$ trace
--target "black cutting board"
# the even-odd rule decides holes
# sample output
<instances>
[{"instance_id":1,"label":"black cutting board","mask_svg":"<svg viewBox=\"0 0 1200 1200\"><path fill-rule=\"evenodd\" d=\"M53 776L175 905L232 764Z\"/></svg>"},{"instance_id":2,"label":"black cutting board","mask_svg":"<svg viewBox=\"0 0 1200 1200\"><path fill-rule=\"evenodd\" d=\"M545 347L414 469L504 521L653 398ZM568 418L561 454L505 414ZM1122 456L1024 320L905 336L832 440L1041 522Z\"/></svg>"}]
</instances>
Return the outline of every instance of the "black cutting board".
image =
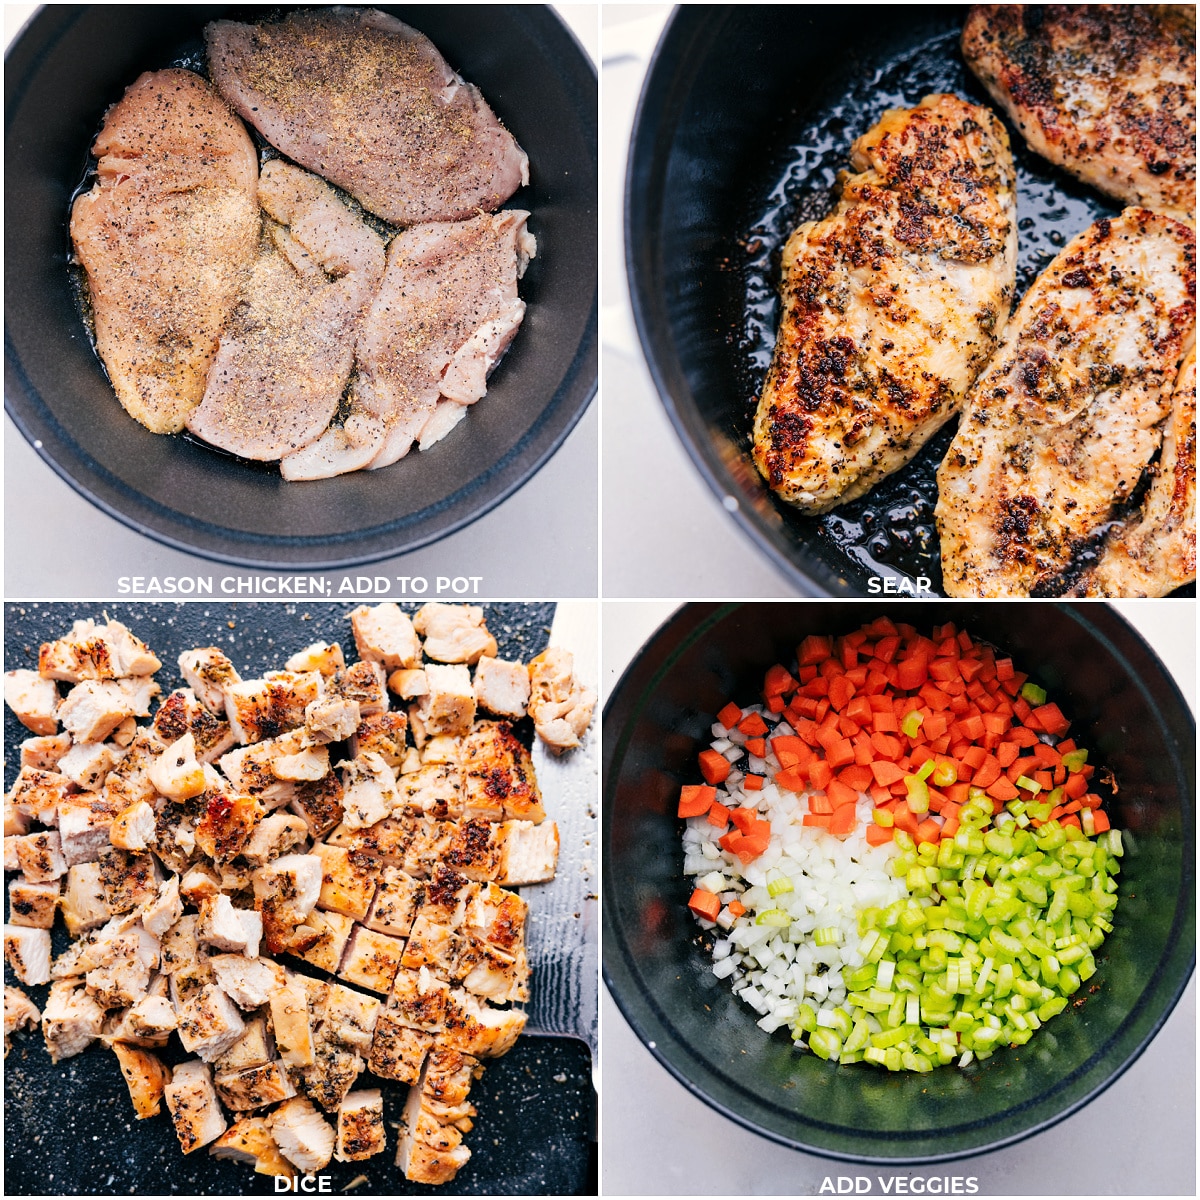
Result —
<instances>
[{"instance_id":1,"label":"black cutting board","mask_svg":"<svg viewBox=\"0 0 1200 1200\"><path fill-rule=\"evenodd\" d=\"M100 1044L55 1066L44 1051L39 1032L19 1033L5 1062L4 1195L141 1194L274 1194L273 1178L200 1150L183 1157L167 1113L137 1122L114 1056ZM396 1130L408 1088L364 1074L358 1084L383 1089L389 1149L364 1163L332 1163L324 1173L335 1195L363 1176L349 1196L440 1193L466 1195L593 1194L597 1189L590 1051L574 1039L526 1036L503 1058L490 1063L470 1095L478 1111L474 1130L465 1138L473 1156L452 1183L438 1189L410 1183L394 1165ZM39 644L67 633L74 619L108 613L144 640L164 663L156 678L165 693L184 683L175 664L179 652L197 645L216 645L225 650L245 678L279 666L293 652L317 640L340 640L349 660L356 657L347 614L356 605L205 602L179 604L57 603L5 605L5 669L36 668ZM493 604L482 606L502 657L526 661L547 646L554 604ZM19 770L19 744L29 733L5 708L5 788ZM56 955L70 941L60 920L52 933ZM49 987L25 988L40 1009ZM164 1057L173 1063L184 1058L175 1039ZM523 721L516 731L528 741L532 732ZM6 964L6 983L17 983Z\"/></svg>"}]
</instances>

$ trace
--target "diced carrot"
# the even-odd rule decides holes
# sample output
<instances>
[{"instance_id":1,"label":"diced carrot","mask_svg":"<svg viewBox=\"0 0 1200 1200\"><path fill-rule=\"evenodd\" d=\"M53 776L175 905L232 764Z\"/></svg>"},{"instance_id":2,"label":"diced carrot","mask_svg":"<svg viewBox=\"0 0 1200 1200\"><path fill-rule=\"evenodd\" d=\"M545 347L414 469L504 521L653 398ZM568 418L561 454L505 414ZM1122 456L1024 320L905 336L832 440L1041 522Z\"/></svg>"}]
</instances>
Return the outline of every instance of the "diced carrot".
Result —
<instances>
[{"instance_id":1,"label":"diced carrot","mask_svg":"<svg viewBox=\"0 0 1200 1200\"><path fill-rule=\"evenodd\" d=\"M856 823L856 813L854 804L843 804L835 808L830 820L829 831L836 836L847 836L854 830Z\"/></svg>"},{"instance_id":2,"label":"diced carrot","mask_svg":"<svg viewBox=\"0 0 1200 1200\"><path fill-rule=\"evenodd\" d=\"M795 690L797 683L788 670L782 664L775 664L767 670L764 683L763 693L768 698L785 695Z\"/></svg>"},{"instance_id":3,"label":"diced carrot","mask_svg":"<svg viewBox=\"0 0 1200 1200\"><path fill-rule=\"evenodd\" d=\"M702 889L696 887L688 903L689 909L698 916L714 922L720 912L721 904L718 896Z\"/></svg>"},{"instance_id":4,"label":"diced carrot","mask_svg":"<svg viewBox=\"0 0 1200 1200\"><path fill-rule=\"evenodd\" d=\"M987 755L982 763L975 772L972 782L974 786L986 789L1001 776L1001 767L995 756Z\"/></svg>"},{"instance_id":5,"label":"diced carrot","mask_svg":"<svg viewBox=\"0 0 1200 1200\"><path fill-rule=\"evenodd\" d=\"M1012 660L1008 658L996 661L996 678L999 680L1011 680L1014 674L1014 670Z\"/></svg>"},{"instance_id":6,"label":"diced carrot","mask_svg":"<svg viewBox=\"0 0 1200 1200\"><path fill-rule=\"evenodd\" d=\"M885 734L899 734L900 726L894 711L889 707L888 711L876 711L873 716L872 727L876 733Z\"/></svg>"},{"instance_id":7,"label":"diced carrot","mask_svg":"<svg viewBox=\"0 0 1200 1200\"><path fill-rule=\"evenodd\" d=\"M1061 755L1055 748L1036 740L1032 746L1033 755L1046 767L1055 767L1060 765L1062 760Z\"/></svg>"},{"instance_id":8,"label":"diced carrot","mask_svg":"<svg viewBox=\"0 0 1200 1200\"><path fill-rule=\"evenodd\" d=\"M744 915L748 911L743 904L737 900L731 900L727 906L731 915L736 918Z\"/></svg>"},{"instance_id":9,"label":"diced carrot","mask_svg":"<svg viewBox=\"0 0 1200 1200\"><path fill-rule=\"evenodd\" d=\"M869 696L861 695L855 695L847 705L845 715L865 727L872 727L874 714L871 708Z\"/></svg>"},{"instance_id":10,"label":"diced carrot","mask_svg":"<svg viewBox=\"0 0 1200 1200\"><path fill-rule=\"evenodd\" d=\"M1060 825L1064 827L1070 825L1081 829L1081 823L1079 817L1075 813L1059 818Z\"/></svg>"},{"instance_id":11,"label":"diced carrot","mask_svg":"<svg viewBox=\"0 0 1200 1200\"><path fill-rule=\"evenodd\" d=\"M884 806L890 802L891 798L890 790L885 786L875 784L869 790L869 795L877 807Z\"/></svg>"},{"instance_id":12,"label":"diced carrot","mask_svg":"<svg viewBox=\"0 0 1200 1200\"><path fill-rule=\"evenodd\" d=\"M813 792L809 797L809 809L811 812L828 815L832 813L834 805L827 795L823 790L819 792Z\"/></svg>"},{"instance_id":13,"label":"diced carrot","mask_svg":"<svg viewBox=\"0 0 1200 1200\"><path fill-rule=\"evenodd\" d=\"M897 672L896 683L898 688L904 691L916 691L924 685L928 677L927 664L925 658L911 658L901 661L897 666Z\"/></svg>"},{"instance_id":14,"label":"diced carrot","mask_svg":"<svg viewBox=\"0 0 1200 1200\"><path fill-rule=\"evenodd\" d=\"M827 761L817 760L811 764L808 774L812 786L817 789L823 789L833 777L833 769Z\"/></svg>"},{"instance_id":15,"label":"diced carrot","mask_svg":"<svg viewBox=\"0 0 1200 1200\"><path fill-rule=\"evenodd\" d=\"M719 828L724 826L728 823L731 810L726 806L718 802L714 802L708 810L707 819L710 824Z\"/></svg>"},{"instance_id":16,"label":"diced carrot","mask_svg":"<svg viewBox=\"0 0 1200 1200\"><path fill-rule=\"evenodd\" d=\"M742 718L742 710L735 704L730 701L717 715L717 722L723 727L728 730L736 727Z\"/></svg>"},{"instance_id":17,"label":"diced carrot","mask_svg":"<svg viewBox=\"0 0 1200 1200\"><path fill-rule=\"evenodd\" d=\"M852 764L855 760L854 746L846 739L842 738L825 744L826 760L833 769Z\"/></svg>"},{"instance_id":18,"label":"diced carrot","mask_svg":"<svg viewBox=\"0 0 1200 1200\"><path fill-rule=\"evenodd\" d=\"M942 839L951 838L959 831L960 823L957 817L945 819L942 828L941 835Z\"/></svg>"},{"instance_id":19,"label":"diced carrot","mask_svg":"<svg viewBox=\"0 0 1200 1200\"><path fill-rule=\"evenodd\" d=\"M737 728L748 737L760 737L768 732L769 728L759 713L751 712L745 716L738 723Z\"/></svg>"},{"instance_id":20,"label":"diced carrot","mask_svg":"<svg viewBox=\"0 0 1200 1200\"><path fill-rule=\"evenodd\" d=\"M774 778L774 782L777 787L786 790L799 793L804 791L808 786L808 781L805 770L799 766L795 766L778 771Z\"/></svg>"},{"instance_id":21,"label":"diced carrot","mask_svg":"<svg viewBox=\"0 0 1200 1200\"><path fill-rule=\"evenodd\" d=\"M684 785L681 790L677 814L680 818L684 818L702 815L708 811L717 796L715 787L703 785Z\"/></svg>"},{"instance_id":22,"label":"diced carrot","mask_svg":"<svg viewBox=\"0 0 1200 1200\"><path fill-rule=\"evenodd\" d=\"M785 700L783 696L773 696L766 699L766 706L769 711L774 714L781 714L785 710L786 704Z\"/></svg>"},{"instance_id":23,"label":"diced carrot","mask_svg":"<svg viewBox=\"0 0 1200 1200\"><path fill-rule=\"evenodd\" d=\"M699 764L701 773L707 783L713 785L722 783L729 775L731 768L729 761L718 751L711 749L706 749L699 754Z\"/></svg>"},{"instance_id":24,"label":"diced carrot","mask_svg":"<svg viewBox=\"0 0 1200 1200\"><path fill-rule=\"evenodd\" d=\"M898 805L894 811L894 826L903 830L912 836L916 834L919 823L916 816L908 809L907 805Z\"/></svg>"},{"instance_id":25,"label":"diced carrot","mask_svg":"<svg viewBox=\"0 0 1200 1200\"><path fill-rule=\"evenodd\" d=\"M839 806L852 805L858 800L858 791L844 783L836 777L826 786L825 793L836 810Z\"/></svg>"},{"instance_id":26,"label":"diced carrot","mask_svg":"<svg viewBox=\"0 0 1200 1200\"><path fill-rule=\"evenodd\" d=\"M1000 745L997 749L996 754L996 758L999 764L1003 768L1008 768L1016 761L1019 755L1019 748L1014 742L1007 742Z\"/></svg>"},{"instance_id":27,"label":"diced carrot","mask_svg":"<svg viewBox=\"0 0 1200 1200\"><path fill-rule=\"evenodd\" d=\"M743 790L748 791L757 791L762 789L765 778L765 776L749 773L744 776L742 784Z\"/></svg>"},{"instance_id":28,"label":"diced carrot","mask_svg":"<svg viewBox=\"0 0 1200 1200\"><path fill-rule=\"evenodd\" d=\"M986 751L978 745L971 745L964 753L959 756L961 761L974 772L978 771L986 761L988 756ZM979 735L982 736L982 728Z\"/></svg>"},{"instance_id":29,"label":"diced carrot","mask_svg":"<svg viewBox=\"0 0 1200 1200\"><path fill-rule=\"evenodd\" d=\"M986 789L988 795L997 800L1007 802L1018 798L1020 793L1015 784L1002 774Z\"/></svg>"},{"instance_id":30,"label":"diced carrot","mask_svg":"<svg viewBox=\"0 0 1200 1200\"><path fill-rule=\"evenodd\" d=\"M845 785L852 789L857 793L864 792L869 788L874 780L873 772L870 767L856 764L845 768L839 772L837 778Z\"/></svg>"},{"instance_id":31,"label":"diced carrot","mask_svg":"<svg viewBox=\"0 0 1200 1200\"><path fill-rule=\"evenodd\" d=\"M766 754L766 739L762 737L748 737L745 743L745 747L749 754L759 758L764 758Z\"/></svg>"},{"instance_id":32,"label":"diced carrot","mask_svg":"<svg viewBox=\"0 0 1200 1200\"><path fill-rule=\"evenodd\" d=\"M918 823L913 839L919 844L927 842L935 844L941 839L941 824L930 817Z\"/></svg>"},{"instance_id":33,"label":"diced carrot","mask_svg":"<svg viewBox=\"0 0 1200 1200\"><path fill-rule=\"evenodd\" d=\"M888 787L902 780L905 772L893 762L881 759L871 763L871 769L876 783L881 786Z\"/></svg>"},{"instance_id":34,"label":"diced carrot","mask_svg":"<svg viewBox=\"0 0 1200 1200\"><path fill-rule=\"evenodd\" d=\"M1032 715L1036 717L1042 728L1053 736L1061 736L1069 729L1070 723L1064 716L1056 703L1051 702L1034 709Z\"/></svg>"},{"instance_id":35,"label":"diced carrot","mask_svg":"<svg viewBox=\"0 0 1200 1200\"><path fill-rule=\"evenodd\" d=\"M742 834L747 834L754 826L759 816L755 809L747 807L738 807L731 810L730 815L732 822Z\"/></svg>"},{"instance_id":36,"label":"diced carrot","mask_svg":"<svg viewBox=\"0 0 1200 1200\"><path fill-rule=\"evenodd\" d=\"M1088 791L1087 779L1082 773L1071 773L1063 786L1065 794L1072 799L1079 798Z\"/></svg>"},{"instance_id":37,"label":"diced carrot","mask_svg":"<svg viewBox=\"0 0 1200 1200\"><path fill-rule=\"evenodd\" d=\"M811 812L803 816L802 823L805 826L818 826L828 829L831 818L831 814L817 814Z\"/></svg>"},{"instance_id":38,"label":"diced carrot","mask_svg":"<svg viewBox=\"0 0 1200 1200\"><path fill-rule=\"evenodd\" d=\"M1096 809L1093 813L1093 819L1095 832L1099 834L1107 831L1112 827L1108 815L1101 809Z\"/></svg>"},{"instance_id":39,"label":"diced carrot","mask_svg":"<svg viewBox=\"0 0 1200 1200\"><path fill-rule=\"evenodd\" d=\"M804 639L797 652L798 664L801 667L817 664L829 658L832 652L830 638L816 635L810 635Z\"/></svg>"},{"instance_id":40,"label":"diced carrot","mask_svg":"<svg viewBox=\"0 0 1200 1200\"><path fill-rule=\"evenodd\" d=\"M1080 798L1080 802L1083 807L1095 809L1099 808L1102 803L1102 799L1097 793L1089 793Z\"/></svg>"},{"instance_id":41,"label":"diced carrot","mask_svg":"<svg viewBox=\"0 0 1200 1200\"><path fill-rule=\"evenodd\" d=\"M886 828L872 823L866 827L866 839L869 845L877 846L888 843L893 839L894 833L894 828Z\"/></svg>"},{"instance_id":42,"label":"diced carrot","mask_svg":"<svg viewBox=\"0 0 1200 1200\"><path fill-rule=\"evenodd\" d=\"M846 708L855 692L853 685L843 676L831 679L829 694L830 703L834 710L841 712Z\"/></svg>"}]
</instances>

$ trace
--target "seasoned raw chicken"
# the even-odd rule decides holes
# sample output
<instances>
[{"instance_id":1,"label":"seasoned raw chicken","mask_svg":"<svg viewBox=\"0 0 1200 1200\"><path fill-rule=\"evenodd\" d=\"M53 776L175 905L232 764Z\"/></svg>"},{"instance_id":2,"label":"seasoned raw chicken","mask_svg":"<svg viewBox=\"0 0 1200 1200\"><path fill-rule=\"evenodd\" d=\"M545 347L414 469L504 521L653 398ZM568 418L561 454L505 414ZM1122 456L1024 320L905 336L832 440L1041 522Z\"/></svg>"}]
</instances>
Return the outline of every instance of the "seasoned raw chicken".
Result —
<instances>
[{"instance_id":1,"label":"seasoned raw chicken","mask_svg":"<svg viewBox=\"0 0 1200 1200\"><path fill-rule=\"evenodd\" d=\"M1111 528L1162 444L1180 365L1195 330L1195 235L1188 225L1162 214L1131 207L1118 218L1101 220L1071 241L1026 293L991 362L971 390L959 430L939 471L938 519L946 591L953 596L1062 595L1087 575Z\"/></svg>"},{"instance_id":2,"label":"seasoned raw chicken","mask_svg":"<svg viewBox=\"0 0 1200 1200\"><path fill-rule=\"evenodd\" d=\"M210 85L191 71L170 69L141 75L109 113L92 149L98 160L96 185L74 201L70 231L76 255L87 273L98 350L119 400L129 413L155 433L177 432L202 397L219 334L231 314L243 275L252 261L258 236L257 157L246 129Z\"/></svg>"},{"instance_id":3,"label":"seasoned raw chicken","mask_svg":"<svg viewBox=\"0 0 1200 1200\"><path fill-rule=\"evenodd\" d=\"M963 57L1037 153L1125 204L1194 213L1196 186L1196 31L1194 6L1106 4L1061 6L986 5L973 7L963 30Z\"/></svg>"},{"instance_id":4,"label":"seasoned raw chicken","mask_svg":"<svg viewBox=\"0 0 1200 1200\"><path fill-rule=\"evenodd\" d=\"M248 459L275 460L308 444L324 431L337 409L352 368L360 317L384 273L384 240L344 204L324 181L277 158L264 165L257 194L267 216L258 255L229 325L224 329L202 402L187 418L188 429L209 443Z\"/></svg>"},{"instance_id":5,"label":"seasoned raw chicken","mask_svg":"<svg viewBox=\"0 0 1200 1200\"><path fill-rule=\"evenodd\" d=\"M175 1068L171 1080L164 1088L164 1095L183 1153L187 1154L213 1141L226 1130L226 1122L213 1084L211 1070L207 1064L196 1060L190 1060Z\"/></svg>"},{"instance_id":6,"label":"seasoned raw chicken","mask_svg":"<svg viewBox=\"0 0 1200 1200\"><path fill-rule=\"evenodd\" d=\"M4 696L5 702L21 722L34 733L47 736L56 734L58 727L57 712L60 700L54 681L40 676L37 672L25 669L6 672L4 679Z\"/></svg>"},{"instance_id":7,"label":"seasoned raw chicken","mask_svg":"<svg viewBox=\"0 0 1200 1200\"><path fill-rule=\"evenodd\" d=\"M1161 455L1139 515L1108 534L1099 561L1074 594L1117 597L1161 596L1196 579L1195 471L1196 441L1196 362L1194 345L1185 359L1173 393L1171 411L1164 433Z\"/></svg>"},{"instance_id":8,"label":"seasoned raw chicken","mask_svg":"<svg viewBox=\"0 0 1200 1200\"><path fill-rule=\"evenodd\" d=\"M517 296L517 282L537 247L526 227L527 211L509 210L460 222L419 225L400 233L389 245L385 275L360 334L356 377L351 386L351 422L334 427L304 450L282 461L284 478L317 478L365 467L384 467L404 456L416 440L423 450L444 435L486 391L486 378L509 345L523 319L525 304Z\"/></svg>"},{"instance_id":9,"label":"seasoned raw chicken","mask_svg":"<svg viewBox=\"0 0 1200 1200\"><path fill-rule=\"evenodd\" d=\"M497 119L477 89L457 76L426 37L392 17L373 9L337 8L293 13L281 22L250 25L218 20L207 28L210 74L216 86L249 122L289 157L353 194L366 208L396 225L462 219L481 210L492 211L528 180L528 158Z\"/></svg>"},{"instance_id":10,"label":"seasoned raw chicken","mask_svg":"<svg viewBox=\"0 0 1200 1200\"><path fill-rule=\"evenodd\" d=\"M909 460L957 411L976 374L990 356L1008 316L1014 286L1017 242L1015 176L1007 135L998 119L987 109L948 95L931 95L912 110L892 110L854 144L850 161L857 174L842 176L839 206L826 220L801 224L790 237L783 253L782 313L774 357L754 421L754 460L763 477L780 498L808 513L819 513L862 495Z\"/></svg>"}]
</instances>

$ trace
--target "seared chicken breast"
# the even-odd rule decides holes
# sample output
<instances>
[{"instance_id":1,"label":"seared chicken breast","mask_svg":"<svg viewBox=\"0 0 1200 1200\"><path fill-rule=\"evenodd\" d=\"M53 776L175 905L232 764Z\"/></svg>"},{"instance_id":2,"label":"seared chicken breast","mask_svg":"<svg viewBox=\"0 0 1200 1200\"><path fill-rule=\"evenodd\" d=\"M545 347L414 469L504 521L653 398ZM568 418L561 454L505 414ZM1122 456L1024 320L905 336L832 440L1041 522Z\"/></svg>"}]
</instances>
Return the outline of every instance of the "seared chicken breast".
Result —
<instances>
[{"instance_id":1,"label":"seared chicken breast","mask_svg":"<svg viewBox=\"0 0 1200 1200\"><path fill-rule=\"evenodd\" d=\"M1060 6L986 5L972 8L962 35L963 57L1037 153L1123 203L1193 214L1196 188L1196 32L1194 7L1175 5L1094 5Z\"/></svg>"},{"instance_id":2,"label":"seared chicken breast","mask_svg":"<svg viewBox=\"0 0 1200 1200\"><path fill-rule=\"evenodd\" d=\"M1062 595L1087 574L1163 443L1181 362L1195 335L1195 235L1191 226L1165 215L1133 207L1114 220L1102 219L1072 241L1027 291L992 360L971 390L958 432L938 473L939 495L937 510L946 591L953 596Z\"/></svg>"},{"instance_id":3,"label":"seared chicken breast","mask_svg":"<svg viewBox=\"0 0 1200 1200\"><path fill-rule=\"evenodd\" d=\"M755 464L770 487L782 499L808 513L819 513L862 495L909 460L957 412L968 387L990 355L1008 317L1015 280L1017 237L1014 169L1006 132L992 112L951 95L932 95L910 110L891 110L852 146L851 163L856 174L842 176L839 206L827 219L799 225L783 251L782 314L773 361L757 410L753 432Z\"/></svg>"}]
</instances>

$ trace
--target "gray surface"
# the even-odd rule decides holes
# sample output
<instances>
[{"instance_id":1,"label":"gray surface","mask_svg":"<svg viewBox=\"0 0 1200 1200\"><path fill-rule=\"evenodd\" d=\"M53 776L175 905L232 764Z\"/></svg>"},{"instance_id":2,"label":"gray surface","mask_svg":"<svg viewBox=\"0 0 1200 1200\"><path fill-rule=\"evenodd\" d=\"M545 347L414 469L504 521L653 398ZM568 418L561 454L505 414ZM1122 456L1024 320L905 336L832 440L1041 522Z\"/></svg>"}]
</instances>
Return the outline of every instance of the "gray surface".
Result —
<instances>
[{"instance_id":1,"label":"gray surface","mask_svg":"<svg viewBox=\"0 0 1200 1200\"><path fill-rule=\"evenodd\" d=\"M1001 1151L934 1167L902 1170L893 1174L909 1178L976 1177L980 1195L1196 1195L1196 983L1194 977L1177 1007L1141 1058L1109 1089L1076 1114L1046 1132ZM826 1178L864 1176L872 1181L872 1194L881 1194L878 1180L894 1173L835 1162L779 1146L722 1117L676 1082L637 1039L606 990L601 1007L603 1060L601 1189L606 1195L694 1195L817 1194ZM1194 711L1196 700L1196 606L1170 601L1123 601L1113 605L1137 628L1166 663ZM673 610L673 603L606 603L603 622L604 689L607 695L638 648Z\"/></svg>"},{"instance_id":2,"label":"gray surface","mask_svg":"<svg viewBox=\"0 0 1200 1200\"><path fill-rule=\"evenodd\" d=\"M598 405L594 402L560 449L533 478L498 507L463 530L424 549L365 568L327 573L338 580L344 575L427 576L432 582L436 576L482 576L477 595L484 598L595 597L598 586ZM102 513L59 478L5 418L5 596L9 598L62 598L115 596L118 576L273 575L222 565L160 545ZM598 5L559 5L559 11L592 58L598 58ZM5 5L5 42L11 41L36 6Z\"/></svg>"}]
</instances>

